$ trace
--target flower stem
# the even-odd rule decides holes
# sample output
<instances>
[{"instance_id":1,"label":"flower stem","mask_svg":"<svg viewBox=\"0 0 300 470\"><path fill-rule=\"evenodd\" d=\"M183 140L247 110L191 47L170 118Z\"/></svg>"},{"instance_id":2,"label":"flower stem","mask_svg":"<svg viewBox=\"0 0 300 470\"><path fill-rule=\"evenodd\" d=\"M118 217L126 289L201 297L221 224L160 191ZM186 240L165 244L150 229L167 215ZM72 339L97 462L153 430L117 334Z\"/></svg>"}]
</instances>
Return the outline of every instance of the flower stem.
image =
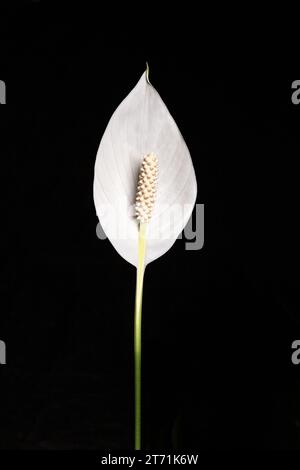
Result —
<instances>
[{"instance_id":1,"label":"flower stem","mask_svg":"<svg viewBox=\"0 0 300 470\"><path fill-rule=\"evenodd\" d=\"M145 264L146 240L146 224L141 223L139 229L138 252L138 262L136 284L135 309L134 322L134 352L135 386L135 450L141 450L141 358L142 336L142 305L143 283Z\"/></svg>"}]
</instances>

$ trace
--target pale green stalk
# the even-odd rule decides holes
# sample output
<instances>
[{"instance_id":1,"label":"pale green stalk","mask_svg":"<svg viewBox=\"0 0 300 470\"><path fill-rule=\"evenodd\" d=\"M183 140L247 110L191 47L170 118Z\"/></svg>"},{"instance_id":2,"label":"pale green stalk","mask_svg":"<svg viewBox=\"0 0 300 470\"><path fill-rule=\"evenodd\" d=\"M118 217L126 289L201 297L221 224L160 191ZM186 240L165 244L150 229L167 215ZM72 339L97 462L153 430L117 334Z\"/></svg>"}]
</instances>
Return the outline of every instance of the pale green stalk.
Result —
<instances>
[{"instance_id":1,"label":"pale green stalk","mask_svg":"<svg viewBox=\"0 0 300 470\"><path fill-rule=\"evenodd\" d=\"M136 284L135 309L134 322L134 341L135 385L135 450L141 450L141 360L142 338L142 305L143 283L145 264L146 240L146 223L141 223L139 227L138 254L138 262Z\"/></svg>"}]
</instances>

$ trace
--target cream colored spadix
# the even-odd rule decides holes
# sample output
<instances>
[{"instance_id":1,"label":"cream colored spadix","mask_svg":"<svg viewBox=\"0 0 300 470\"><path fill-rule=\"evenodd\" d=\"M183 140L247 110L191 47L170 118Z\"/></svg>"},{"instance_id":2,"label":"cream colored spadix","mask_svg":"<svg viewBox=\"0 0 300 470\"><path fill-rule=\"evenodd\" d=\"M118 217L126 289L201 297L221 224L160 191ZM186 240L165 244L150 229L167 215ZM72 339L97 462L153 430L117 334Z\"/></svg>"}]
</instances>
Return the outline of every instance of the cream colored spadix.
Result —
<instances>
[{"instance_id":1,"label":"cream colored spadix","mask_svg":"<svg viewBox=\"0 0 300 470\"><path fill-rule=\"evenodd\" d=\"M112 115L100 143L95 165L94 198L97 214L104 232L119 254L126 260L137 267L138 263L138 252L139 222L147 222L147 245L145 265L159 257L169 250L187 223L196 200L197 187L194 169L188 149L176 124L158 93L149 82L146 71L137 84ZM139 174L143 159L148 156L149 165L145 165L145 178L149 176L154 162L158 162L159 172L158 176L153 174L153 185L144 186L142 194L138 194ZM154 182L156 192L154 197Z\"/></svg>"},{"instance_id":2,"label":"cream colored spadix","mask_svg":"<svg viewBox=\"0 0 300 470\"><path fill-rule=\"evenodd\" d=\"M154 154L150 154L144 157L139 173L135 204L137 220L141 223L149 223L152 215L155 200L156 192L156 186L158 174L158 162L157 158Z\"/></svg>"}]
</instances>

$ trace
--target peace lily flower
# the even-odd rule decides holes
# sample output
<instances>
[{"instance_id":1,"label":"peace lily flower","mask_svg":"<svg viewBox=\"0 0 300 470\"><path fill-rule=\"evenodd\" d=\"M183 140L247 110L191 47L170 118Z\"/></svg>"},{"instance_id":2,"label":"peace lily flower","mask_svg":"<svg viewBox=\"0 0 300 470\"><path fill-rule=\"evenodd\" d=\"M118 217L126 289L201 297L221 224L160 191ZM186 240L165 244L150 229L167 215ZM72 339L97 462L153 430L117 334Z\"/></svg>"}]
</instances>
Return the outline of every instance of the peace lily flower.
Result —
<instances>
[{"instance_id":1,"label":"peace lily flower","mask_svg":"<svg viewBox=\"0 0 300 470\"><path fill-rule=\"evenodd\" d=\"M189 151L177 126L161 98L149 81L149 70L147 64L147 69L133 89L112 115L100 143L95 166L94 191L94 200L97 214L101 225L106 235L119 254L127 261L137 268L134 327L135 389L135 450L141 449L141 341L142 295L144 272L147 265L168 251L188 222L196 200L197 188L195 174Z\"/></svg>"}]
</instances>

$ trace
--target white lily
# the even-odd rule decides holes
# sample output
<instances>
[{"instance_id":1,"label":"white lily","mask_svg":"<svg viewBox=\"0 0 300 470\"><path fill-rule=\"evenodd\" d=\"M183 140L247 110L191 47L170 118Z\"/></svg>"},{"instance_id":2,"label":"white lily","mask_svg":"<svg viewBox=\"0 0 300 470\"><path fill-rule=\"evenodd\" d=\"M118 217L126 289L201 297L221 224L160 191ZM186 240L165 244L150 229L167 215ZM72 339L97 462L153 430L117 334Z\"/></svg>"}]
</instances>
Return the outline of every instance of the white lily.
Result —
<instances>
[{"instance_id":1,"label":"white lily","mask_svg":"<svg viewBox=\"0 0 300 470\"><path fill-rule=\"evenodd\" d=\"M141 314L143 279L146 265L158 258L169 250L189 220L196 199L197 189L195 174L189 151L177 126L164 103L149 81L149 66L137 84L112 115L100 143L95 165L94 196L96 211L101 225L106 235L120 255L137 268L137 283L136 287L134 348L135 352L135 448L140 449L141 441Z\"/></svg>"}]
</instances>

